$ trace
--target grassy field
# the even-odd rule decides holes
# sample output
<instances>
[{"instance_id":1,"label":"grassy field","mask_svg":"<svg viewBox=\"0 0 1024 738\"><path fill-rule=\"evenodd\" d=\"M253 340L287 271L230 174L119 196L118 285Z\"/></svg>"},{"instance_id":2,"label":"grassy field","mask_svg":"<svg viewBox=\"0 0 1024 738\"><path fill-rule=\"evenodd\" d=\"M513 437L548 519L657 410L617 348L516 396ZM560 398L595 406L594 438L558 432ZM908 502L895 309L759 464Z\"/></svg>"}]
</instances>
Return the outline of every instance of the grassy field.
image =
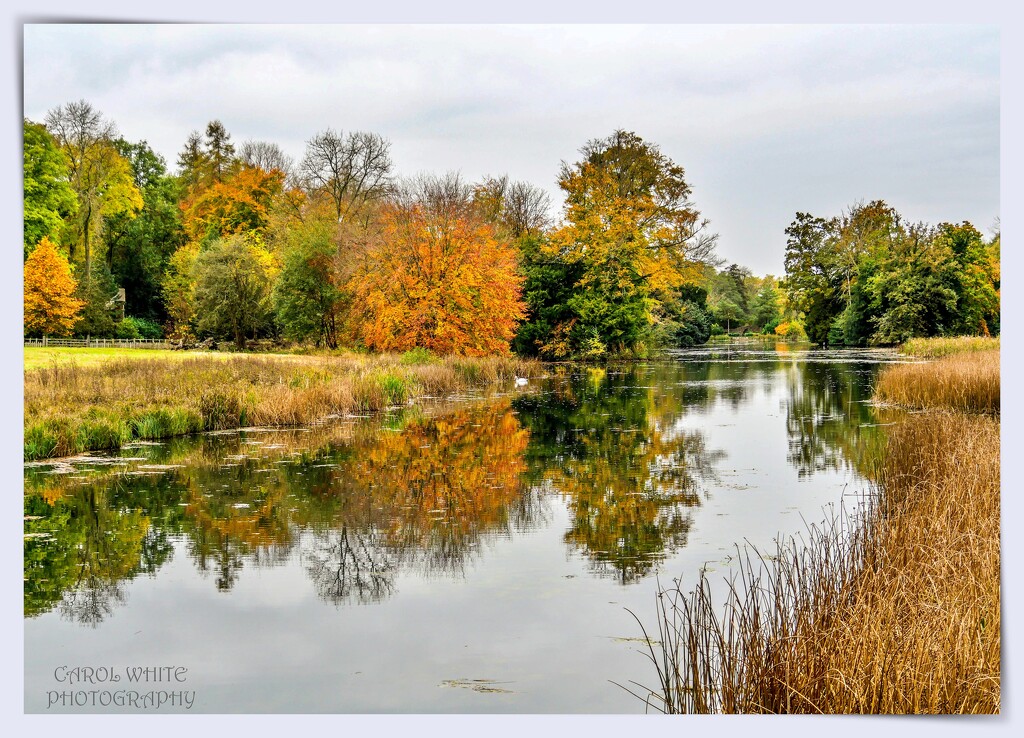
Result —
<instances>
[{"instance_id":1,"label":"grassy field","mask_svg":"<svg viewBox=\"0 0 1024 738\"><path fill-rule=\"evenodd\" d=\"M27 370L50 366L55 363L73 362L82 367L95 366L117 359L132 360L158 360L168 361L185 360L198 357L207 357L225 359L239 355L226 352L208 351L186 351L163 349L117 348L51 347L28 346L24 348L24 368ZM263 356L286 357L290 354L260 354Z\"/></svg>"},{"instance_id":2,"label":"grassy field","mask_svg":"<svg viewBox=\"0 0 1024 738\"><path fill-rule=\"evenodd\" d=\"M353 412L373 412L424 397L444 397L471 389L512 383L514 377L534 377L542 371L540 363L508 357L478 358L434 358L422 351L396 355L343 354L318 356L172 352L130 349L39 349L60 352L25 369L24 459L31 460L74 454L90 450L113 449L136 439L153 439L248 425L299 425Z\"/></svg>"},{"instance_id":3,"label":"grassy field","mask_svg":"<svg viewBox=\"0 0 1024 738\"><path fill-rule=\"evenodd\" d=\"M712 602L710 583L705 573L692 591L670 589L660 593L658 628L649 651L660 681L650 697L666 712L725 713L998 713L1000 709L1000 429L998 397L999 365L997 351L947 357L933 363L887 366L878 384L887 402L902 401L916 409L890 431L882 464L877 498L867 497L855 513L841 515L801 540L780 544L770 557L748 551L722 611Z\"/></svg>"}]
</instances>

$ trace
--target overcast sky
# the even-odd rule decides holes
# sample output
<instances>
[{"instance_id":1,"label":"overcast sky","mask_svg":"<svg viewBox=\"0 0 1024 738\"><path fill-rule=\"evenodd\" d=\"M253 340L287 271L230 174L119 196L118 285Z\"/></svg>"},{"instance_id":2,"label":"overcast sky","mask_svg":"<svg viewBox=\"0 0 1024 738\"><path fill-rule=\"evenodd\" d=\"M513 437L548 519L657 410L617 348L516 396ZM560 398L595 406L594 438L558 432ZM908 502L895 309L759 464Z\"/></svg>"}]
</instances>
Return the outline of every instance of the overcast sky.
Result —
<instances>
[{"instance_id":1,"label":"overcast sky","mask_svg":"<svg viewBox=\"0 0 1024 738\"><path fill-rule=\"evenodd\" d=\"M620 128L633 130L685 168L695 204L720 235L718 254L760 273L782 274L786 227L798 210L830 216L859 201L885 199L911 221L971 221L987 236L999 212L999 33L993 26L379 26L26 25L24 39L24 115L39 122L54 106L83 97L116 123L125 139L146 141L173 166L189 132L220 118L237 144L249 139L273 141L298 160L309 137L326 128L373 131L389 138L398 174L459 170L468 180L504 173L548 189L558 205L557 171L562 160L575 161L580 145Z\"/></svg>"}]
</instances>

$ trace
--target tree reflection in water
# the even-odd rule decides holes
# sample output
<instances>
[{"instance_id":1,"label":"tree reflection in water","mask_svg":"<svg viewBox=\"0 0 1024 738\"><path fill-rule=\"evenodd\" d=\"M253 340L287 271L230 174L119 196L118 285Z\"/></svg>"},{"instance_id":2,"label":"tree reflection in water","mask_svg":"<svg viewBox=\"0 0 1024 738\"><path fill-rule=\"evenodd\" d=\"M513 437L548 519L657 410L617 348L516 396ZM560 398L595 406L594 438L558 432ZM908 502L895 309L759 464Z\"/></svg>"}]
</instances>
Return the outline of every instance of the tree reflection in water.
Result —
<instances>
[{"instance_id":1,"label":"tree reflection in water","mask_svg":"<svg viewBox=\"0 0 1024 738\"><path fill-rule=\"evenodd\" d=\"M128 580L154 574L179 552L222 593L232 590L246 567L273 567L298 559L320 598L335 605L375 602L394 594L402 570L430 576L460 577L491 542L551 521L554 496L563 499L569 515L564 544L585 557L594 572L627 585L653 573L663 559L687 544L693 513L725 452L709 448L699 417L717 408L737 410L759 393L777 393L786 415L787 460L804 476L849 465L868 478L884 436L879 413L867 403L877 365L868 357L793 361L774 351L745 356L731 350L682 353L679 360L621 367L561 369L544 385L516 398L446 409L431 417L415 411L399 413L386 422L345 423L300 430L209 435L123 451L146 459L118 466L87 459L25 468L24 613L29 618L55 609L72 621L95 626L125 601Z\"/></svg>"},{"instance_id":2,"label":"tree reflection in water","mask_svg":"<svg viewBox=\"0 0 1024 738\"><path fill-rule=\"evenodd\" d=\"M701 481L713 477L715 465L725 453L708 449L702 432L681 430L676 421L684 409L678 393L666 390L666 384L656 380L651 387L650 368L633 367L615 371L592 368L583 373L565 376L550 393L522 398L515 404L531 434L529 477L532 483L555 491L565 497L572 519L564 540L589 558L595 572L613 577L625 585L651 573L660 560L685 545L692 523L692 508L701 502Z\"/></svg>"},{"instance_id":3,"label":"tree reflection in water","mask_svg":"<svg viewBox=\"0 0 1024 738\"><path fill-rule=\"evenodd\" d=\"M409 420L393 431L349 433L338 443L324 427L316 434L276 434L273 443L209 437L185 455L172 459L175 467L152 472L98 473L93 480L33 473L26 477L25 614L31 617L58 607L63 616L84 623L97 624L125 599L122 583L140 574L152 574L172 556L176 539L202 575L211 575L218 591L230 591L245 566L275 566L291 559L296 550L319 596L334 604L377 601L393 593L398 572L410 568L422 573L459 576L487 540L532 527L546 513L542 502L521 481L528 437L507 400Z\"/></svg>"}]
</instances>

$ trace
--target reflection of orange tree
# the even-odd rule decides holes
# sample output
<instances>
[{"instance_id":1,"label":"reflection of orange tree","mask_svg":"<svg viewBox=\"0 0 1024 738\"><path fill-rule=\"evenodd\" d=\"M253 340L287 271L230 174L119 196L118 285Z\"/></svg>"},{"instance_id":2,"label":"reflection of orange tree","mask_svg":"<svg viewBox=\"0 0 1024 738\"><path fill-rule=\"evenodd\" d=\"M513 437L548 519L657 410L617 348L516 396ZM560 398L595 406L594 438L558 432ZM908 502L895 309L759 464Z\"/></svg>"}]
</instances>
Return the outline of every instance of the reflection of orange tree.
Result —
<instances>
[{"instance_id":1,"label":"reflection of orange tree","mask_svg":"<svg viewBox=\"0 0 1024 738\"><path fill-rule=\"evenodd\" d=\"M217 589L228 590L234 584L244 556L249 556L257 565L283 559L291 548L292 538L286 506L280 504L287 492L287 486L269 475L256 475L250 461L237 466L237 472L225 485L223 476L208 477L211 483L214 479L221 484L203 484L197 475L187 475L185 480L188 504L185 509L189 524L190 553L201 571L217 570Z\"/></svg>"},{"instance_id":2,"label":"reflection of orange tree","mask_svg":"<svg viewBox=\"0 0 1024 738\"><path fill-rule=\"evenodd\" d=\"M465 409L408 424L401 433L384 433L374 444L361 450L333 473L336 494L352 501L340 507L329 528L339 531L343 522L365 534L372 531L373 544L385 549L400 563L414 563L429 571L458 572L485 535L509 531L511 518L525 493L519 477L525 468L523 457L529 433L521 427L507 400L479 408Z\"/></svg>"},{"instance_id":3,"label":"reflection of orange tree","mask_svg":"<svg viewBox=\"0 0 1024 738\"><path fill-rule=\"evenodd\" d=\"M534 444L531 456L539 459L544 470L538 481L565 496L572 521L565 540L587 553L597 571L613 575L624 584L647 575L661 558L685 544L692 523L690 508L700 504L698 479L711 475L722 453L707 450L703 434L673 428L673 420L681 410L678 396L642 388L646 378L634 368L614 375L592 370L584 377L563 384L541 401L525 398L516 404L530 429Z\"/></svg>"},{"instance_id":4,"label":"reflection of orange tree","mask_svg":"<svg viewBox=\"0 0 1024 738\"><path fill-rule=\"evenodd\" d=\"M26 532L40 534L25 541L26 614L44 613L63 600L69 615L80 621L99 622L122 597L119 582L141 571L154 571L172 553L166 538L184 534L188 552L201 572L214 572L218 589L231 589L243 565L269 565L286 560L300 544L304 564L320 595L331 602L375 600L390 594L399 565L455 573L477 549L483 537L531 523L539 512L519 479L528 438L507 401L480 408L465 408L434 418L418 418L396 431L317 428L307 434L274 434L274 443L240 454L236 438L205 437L200 447L157 460L186 463L187 467L128 474L115 465L99 470L84 488L69 479L41 473L26 476ZM55 529L56 543L41 535Z\"/></svg>"},{"instance_id":5,"label":"reflection of orange tree","mask_svg":"<svg viewBox=\"0 0 1024 738\"><path fill-rule=\"evenodd\" d=\"M640 430L589 434L581 440L583 455L550 472L548 478L555 488L569 499L572 521L566 540L587 552L599 570L611 569L623 584L650 573L652 566L669 552L685 545L692 521L689 509L701 503L693 475L692 458L705 453L703 437L696 434L669 435L650 427L646 432Z\"/></svg>"}]
</instances>

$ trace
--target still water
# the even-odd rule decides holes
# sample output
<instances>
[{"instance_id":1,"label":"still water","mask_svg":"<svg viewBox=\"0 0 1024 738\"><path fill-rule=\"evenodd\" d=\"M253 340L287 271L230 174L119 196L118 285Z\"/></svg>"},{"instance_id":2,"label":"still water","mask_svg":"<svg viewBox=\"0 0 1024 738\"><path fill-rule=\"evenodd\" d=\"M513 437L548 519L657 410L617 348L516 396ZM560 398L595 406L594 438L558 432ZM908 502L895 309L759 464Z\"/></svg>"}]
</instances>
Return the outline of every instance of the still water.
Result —
<instances>
[{"instance_id":1,"label":"still water","mask_svg":"<svg viewBox=\"0 0 1024 738\"><path fill-rule=\"evenodd\" d=\"M25 465L25 710L38 712L644 712L644 704L611 682L656 685L632 611L651 626L659 583L694 581L702 565L724 582L739 544L768 549L776 538L800 533L845 499L867 490L885 427L868 401L879 364L897 359L885 351L830 352L782 346L696 349L645 364L553 368L547 377L502 393L397 409L382 417L347 417L304 429L247 429L131 446L117 453Z\"/></svg>"}]
</instances>

